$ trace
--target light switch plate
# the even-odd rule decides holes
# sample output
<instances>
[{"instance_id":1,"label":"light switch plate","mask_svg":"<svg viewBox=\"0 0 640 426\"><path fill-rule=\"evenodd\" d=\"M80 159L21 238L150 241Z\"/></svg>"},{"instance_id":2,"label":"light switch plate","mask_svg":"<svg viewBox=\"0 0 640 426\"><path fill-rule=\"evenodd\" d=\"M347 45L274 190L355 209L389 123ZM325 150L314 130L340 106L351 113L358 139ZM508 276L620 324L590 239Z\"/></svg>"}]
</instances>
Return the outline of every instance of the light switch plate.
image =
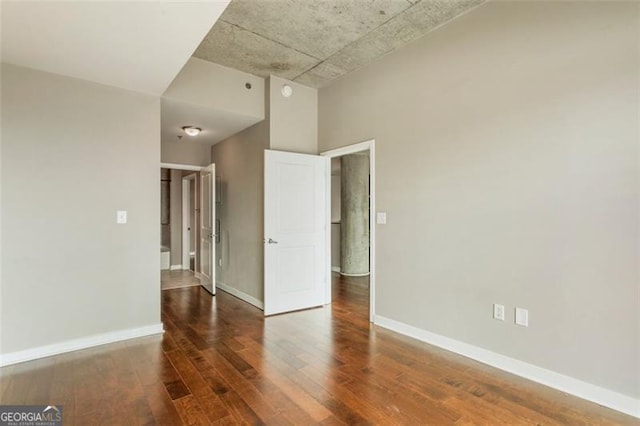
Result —
<instances>
[{"instance_id":1,"label":"light switch plate","mask_svg":"<svg viewBox=\"0 0 640 426\"><path fill-rule=\"evenodd\" d=\"M377 224L381 224L382 225L387 223L387 221L386 212L378 212L376 216L376 220Z\"/></svg>"},{"instance_id":2,"label":"light switch plate","mask_svg":"<svg viewBox=\"0 0 640 426\"><path fill-rule=\"evenodd\" d=\"M521 326L528 327L528 310L523 308L516 308L515 311L515 322L516 324Z\"/></svg>"},{"instance_id":3,"label":"light switch plate","mask_svg":"<svg viewBox=\"0 0 640 426\"><path fill-rule=\"evenodd\" d=\"M127 211L122 210L118 210L117 213L117 218L116 223L119 224L126 224L127 222Z\"/></svg>"},{"instance_id":4,"label":"light switch plate","mask_svg":"<svg viewBox=\"0 0 640 426\"><path fill-rule=\"evenodd\" d=\"M493 318L495 319L504 321L505 317L505 309L504 305L498 304L494 304L493 307Z\"/></svg>"}]
</instances>

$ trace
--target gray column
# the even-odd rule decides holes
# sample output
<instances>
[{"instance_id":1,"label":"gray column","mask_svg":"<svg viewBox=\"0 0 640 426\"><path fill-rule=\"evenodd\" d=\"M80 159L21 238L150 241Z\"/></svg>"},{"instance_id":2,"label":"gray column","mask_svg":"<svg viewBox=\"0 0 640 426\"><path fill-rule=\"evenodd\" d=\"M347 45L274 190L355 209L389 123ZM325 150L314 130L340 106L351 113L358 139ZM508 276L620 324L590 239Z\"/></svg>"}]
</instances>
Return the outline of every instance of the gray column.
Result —
<instances>
[{"instance_id":1,"label":"gray column","mask_svg":"<svg viewBox=\"0 0 640 426\"><path fill-rule=\"evenodd\" d=\"M369 154L351 154L341 158L341 274L346 275L364 275L369 274Z\"/></svg>"}]
</instances>

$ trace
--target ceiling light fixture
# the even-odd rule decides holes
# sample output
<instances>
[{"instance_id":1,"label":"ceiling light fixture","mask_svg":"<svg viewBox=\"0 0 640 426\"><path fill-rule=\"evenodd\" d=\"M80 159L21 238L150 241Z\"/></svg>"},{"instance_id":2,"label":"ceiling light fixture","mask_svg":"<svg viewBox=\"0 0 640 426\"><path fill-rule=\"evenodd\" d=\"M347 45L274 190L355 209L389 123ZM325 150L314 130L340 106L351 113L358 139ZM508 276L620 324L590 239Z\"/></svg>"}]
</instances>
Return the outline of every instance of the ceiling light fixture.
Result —
<instances>
[{"instance_id":1,"label":"ceiling light fixture","mask_svg":"<svg viewBox=\"0 0 640 426\"><path fill-rule=\"evenodd\" d=\"M293 93L293 89L290 85L286 84L284 84L281 89L281 93L285 98L289 98L292 94Z\"/></svg>"},{"instance_id":2,"label":"ceiling light fixture","mask_svg":"<svg viewBox=\"0 0 640 426\"><path fill-rule=\"evenodd\" d=\"M187 135L191 136L195 136L199 134L202 130L201 128L192 126L186 126L182 127L182 129Z\"/></svg>"}]
</instances>

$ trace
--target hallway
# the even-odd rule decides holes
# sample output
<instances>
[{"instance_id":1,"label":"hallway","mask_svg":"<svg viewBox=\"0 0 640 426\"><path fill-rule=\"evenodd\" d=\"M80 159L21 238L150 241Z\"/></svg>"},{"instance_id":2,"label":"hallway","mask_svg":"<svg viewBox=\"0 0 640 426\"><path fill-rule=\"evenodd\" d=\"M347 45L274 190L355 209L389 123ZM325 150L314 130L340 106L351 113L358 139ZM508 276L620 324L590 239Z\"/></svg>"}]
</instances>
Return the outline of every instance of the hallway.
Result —
<instances>
[{"instance_id":1,"label":"hallway","mask_svg":"<svg viewBox=\"0 0 640 426\"><path fill-rule=\"evenodd\" d=\"M63 404L64 425L119 424L287 424L513 424L634 423L634 419L372 325L368 321L368 278L342 278L334 274L333 286L334 302L331 306L266 318L261 311L222 291L212 298L199 286L162 291L163 322L166 330L163 336L137 339L34 361L0 369L0 394L2 404Z\"/></svg>"},{"instance_id":2,"label":"hallway","mask_svg":"<svg viewBox=\"0 0 640 426\"><path fill-rule=\"evenodd\" d=\"M167 270L163 270L161 273L161 289L165 290L188 287L193 286L200 286L200 282L192 270L177 270L171 271Z\"/></svg>"}]
</instances>

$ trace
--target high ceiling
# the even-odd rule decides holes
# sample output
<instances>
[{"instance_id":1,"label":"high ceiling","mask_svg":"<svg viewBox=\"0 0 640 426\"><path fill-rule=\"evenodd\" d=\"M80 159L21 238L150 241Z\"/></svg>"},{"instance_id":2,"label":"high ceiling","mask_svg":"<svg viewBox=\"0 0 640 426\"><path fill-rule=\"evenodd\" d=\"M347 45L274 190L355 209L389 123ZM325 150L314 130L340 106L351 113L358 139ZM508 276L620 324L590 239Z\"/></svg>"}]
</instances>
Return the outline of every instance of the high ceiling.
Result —
<instances>
[{"instance_id":1,"label":"high ceiling","mask_svg":"<svg viewBox=\"0 0 640 426\"><path fill-rule=\"evenodd\" d=\"M446 22L481 4L485 0L233 0L194 53L195 57L264 77L271 74L313 87L323 87L333 80L366 64L416 39Z\"/></svg>"},{"instance_id":2,"label":"high ceiling","mask_svg":"<svg viewBox=\"0 0 640 426\"><path fill-rule=\"evenodd\" d=\"M226 7L229 0L219 0L207 2L115 1L106 2L90 1L2 1L0 59L4 62L87 80L122 88L157 95L161 95L191 55L194 49Z\"/></svg>"}]
</instances>

